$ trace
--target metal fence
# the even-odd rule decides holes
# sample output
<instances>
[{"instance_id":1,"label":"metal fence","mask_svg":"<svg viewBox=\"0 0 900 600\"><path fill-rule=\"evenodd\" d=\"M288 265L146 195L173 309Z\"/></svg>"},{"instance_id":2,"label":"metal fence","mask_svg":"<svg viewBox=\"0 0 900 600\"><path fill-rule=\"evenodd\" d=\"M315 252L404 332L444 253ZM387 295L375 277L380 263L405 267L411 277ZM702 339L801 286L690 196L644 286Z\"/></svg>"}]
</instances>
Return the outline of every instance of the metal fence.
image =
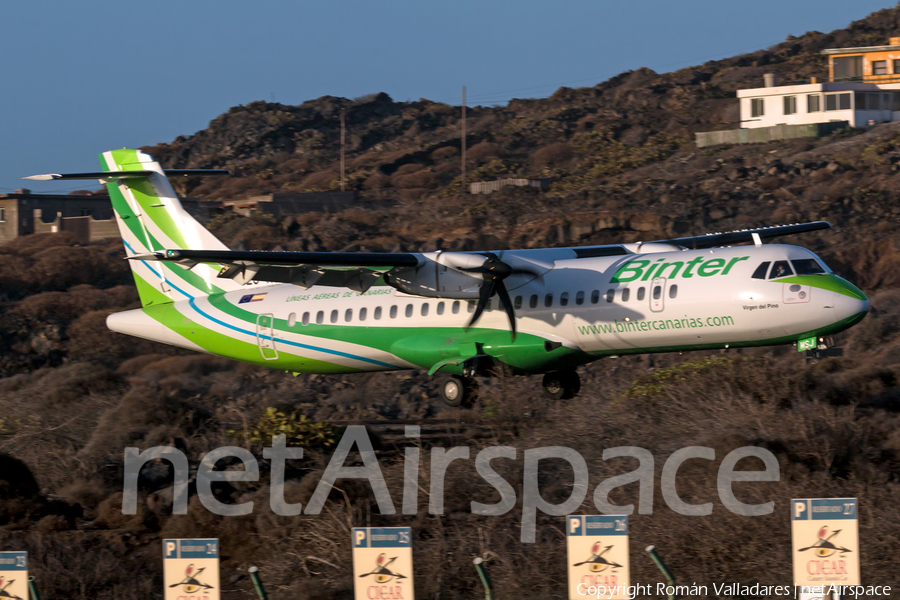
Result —
<instances>
[{"instance_id":1,"label":"metal fence","mask_svg":"<svg viewBox=\"0 0 900 600\"><path fill-rule=\"evenodd\" d=\"M548 189L553 180L549 177L537 179L513 178L500 179L493 181L470 183L470 194L488 194L506 187L512 186L521 187L535 187L544 190Z\"/></svg>"},{"instance_id":2,"label":"metal fence","mask_svg":"<svg viewBox=\"0 0 900 600\"><path fill-rule=\"evenodd\" d=\"M841 129L849 128L849 121L835 121L824 123L788 125L780 125L768 127L695 133L695 140L698 147L726 144L764 143L776 140L811 137L823 137Z\"/></svg>"}]
</instances>

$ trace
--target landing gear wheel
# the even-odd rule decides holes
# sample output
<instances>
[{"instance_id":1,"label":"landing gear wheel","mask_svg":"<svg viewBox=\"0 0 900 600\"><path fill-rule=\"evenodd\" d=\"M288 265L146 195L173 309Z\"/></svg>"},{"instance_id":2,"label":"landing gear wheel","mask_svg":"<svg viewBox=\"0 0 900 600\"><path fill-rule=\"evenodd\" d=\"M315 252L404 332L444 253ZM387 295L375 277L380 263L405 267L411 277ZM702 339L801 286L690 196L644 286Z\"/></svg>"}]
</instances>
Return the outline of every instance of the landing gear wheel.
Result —
<instances>
[{"instance_id":1,"label":"landing gear wheel","mask_svg":"<svg viewBox=\"0 0 900 600\"><path fill-rule=\"evenodd\" d=\"M447 406L453 407L457 407L468 404L476 389L475 380L454 375L444 378L440 383L439 391L442 399Z\"/></svg>"},{"instance_id":2,"label":"landing gear wheel","mask_svg":"<svg viewBox=\"0 0 900 600\"><path fill-rule=\"evenodd\" d=\"M554 372L545 374L543 380L543 388L545 396L552 400L569 399L573 398L580 390L580 379L577 373L573 370Z\"/></svg>"}]
</instances>

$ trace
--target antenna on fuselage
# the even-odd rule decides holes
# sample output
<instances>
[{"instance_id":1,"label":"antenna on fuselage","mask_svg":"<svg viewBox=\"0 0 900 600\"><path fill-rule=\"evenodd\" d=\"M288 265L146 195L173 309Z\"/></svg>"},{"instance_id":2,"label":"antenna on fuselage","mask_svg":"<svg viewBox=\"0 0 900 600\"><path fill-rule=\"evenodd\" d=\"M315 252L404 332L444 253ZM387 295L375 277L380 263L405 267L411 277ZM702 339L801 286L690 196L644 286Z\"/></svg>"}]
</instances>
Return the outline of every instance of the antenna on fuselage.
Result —
<instances>
[{"instance_id":1,"label":"antenna on fuselage","mask_svg":"<svg viewBox=\"0 0 900 600\"><path fill-rule=\"evenodd\" d=\"M753 242L756 247L760 247L762 244L761 238L757 232L752 232L751 235Z\"/></svg>"}]
</instances>

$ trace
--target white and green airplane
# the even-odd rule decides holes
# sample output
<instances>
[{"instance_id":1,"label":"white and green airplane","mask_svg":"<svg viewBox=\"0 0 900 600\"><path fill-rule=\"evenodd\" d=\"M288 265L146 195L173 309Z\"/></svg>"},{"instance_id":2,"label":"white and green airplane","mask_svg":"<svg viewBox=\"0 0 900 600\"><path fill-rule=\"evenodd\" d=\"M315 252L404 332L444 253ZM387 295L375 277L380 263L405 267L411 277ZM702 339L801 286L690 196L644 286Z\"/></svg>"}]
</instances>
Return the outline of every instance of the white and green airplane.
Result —
<instances>
[{"instance_id":1,"label":"white and green airplane","mask_svg":"<svg viewBox=\"0 0 900 600\"><path fill-rule=\"evenodd\" d=\"M36 180L99 179L107 186L143 307L110 315L106 323L112 331L296 373L346 373L420 368L444 377L439 389L445 402L455 407L470 398L475 375L543 375L544 392L553 399L571 397L580 389L576 367L604 357L644 353L794 344L802 351L826 348L830 336L859 322L869 310L868 299L857 287L834 274L814 253L802 247L761 243L766 239L831 227L824 221L642 243L489 252L351 253L230 250L183 209L166 175L214 174L222 171L164 171L148 153L124 148L100 154L102 172L29 176Z\"/></svg>"}]
</instances>

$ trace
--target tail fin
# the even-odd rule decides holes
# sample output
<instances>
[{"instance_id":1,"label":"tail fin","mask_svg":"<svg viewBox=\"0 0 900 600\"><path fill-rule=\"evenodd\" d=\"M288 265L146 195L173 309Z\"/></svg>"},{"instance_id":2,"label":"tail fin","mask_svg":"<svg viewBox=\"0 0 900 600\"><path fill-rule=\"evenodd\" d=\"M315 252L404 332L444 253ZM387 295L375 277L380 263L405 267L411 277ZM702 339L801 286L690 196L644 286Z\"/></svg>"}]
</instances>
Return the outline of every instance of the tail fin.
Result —
<instances>
[{"instance_id":1,"label":"tail fin","mask_svg":"<svg viewBox=\"0 0 900 600\"><path fill-rule=\"evenodd\" d=\"M104 152L99 156L103 173L127 172L123 176L105 180L119 228L128 256L167 249L197 249L228 250L226 246L185 211L160 165L148 154L139 150L123 149ZM156 262L151 264L141 260L129 260L141 301L144 306L168 303L197 296L239 289L240 285L228 279L217 279L217 270L202 263L191 269L171 263Z\"/></svg>"}]
</instances>

